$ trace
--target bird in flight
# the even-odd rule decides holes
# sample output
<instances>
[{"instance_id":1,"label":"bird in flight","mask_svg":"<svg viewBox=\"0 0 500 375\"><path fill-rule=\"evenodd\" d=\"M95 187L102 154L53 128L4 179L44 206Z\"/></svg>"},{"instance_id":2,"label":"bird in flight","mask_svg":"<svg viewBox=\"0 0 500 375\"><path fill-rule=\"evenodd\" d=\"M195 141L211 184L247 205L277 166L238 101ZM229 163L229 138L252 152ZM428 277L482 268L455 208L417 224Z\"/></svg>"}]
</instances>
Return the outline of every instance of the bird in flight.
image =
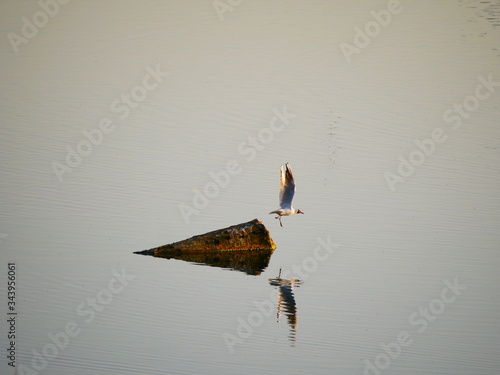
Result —
<instances>
[{"instance_id":1,"label":"bird in flight","mask_svg":"<svg viewBox=\"0 0 500 375\"><path fill-rule=\"evenodd\" d=\"M296 214L304 214L300 209L295 210L292 206L292 201L294 196L295 190L295 186L294 177L290 166L287 162L286 164L280 167L280 190L279 194L280 204L280 209L271 212L268 214L277 214L276 219L279 219L280 225L282 228L281 216L288 216Z\"/></svg>"}]
</instances>

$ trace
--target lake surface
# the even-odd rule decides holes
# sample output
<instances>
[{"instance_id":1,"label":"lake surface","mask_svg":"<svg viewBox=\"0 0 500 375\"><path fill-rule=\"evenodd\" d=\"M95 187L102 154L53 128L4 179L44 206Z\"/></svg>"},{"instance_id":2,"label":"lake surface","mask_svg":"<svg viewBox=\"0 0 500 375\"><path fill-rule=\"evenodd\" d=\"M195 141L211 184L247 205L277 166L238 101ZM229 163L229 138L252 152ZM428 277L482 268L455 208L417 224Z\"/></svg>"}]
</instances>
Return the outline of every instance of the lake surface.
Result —
<instances>
[{"instance_id":1,"label":"lake surface","mask_svg":"<svg viewBox=\"0 0 500 375\"><path fill-rule=\"evenodd\" d=\"M19 374L406 374L495 374L500 366L500 230L500 129L498 125L500 98L500 4L496 1L312 1L219 1L196 2L71 2L44 9L36 2L4 2L0 5L2 105L0 156L2 211L0 233L2 322L0 332L2 347L9 348L10 317L15 316L15 364ZM257 218L267 227L277 247L264 270L254 272L132 253L247 221ZM292 165L298 187L293 204L306 214L283 218L283 228L268 212L278 207L279 166L287 161ZM15 315L8 315L8 263L15 263ZM16 373L3 352L0 374Z\"/></svg>"}]
</instances>

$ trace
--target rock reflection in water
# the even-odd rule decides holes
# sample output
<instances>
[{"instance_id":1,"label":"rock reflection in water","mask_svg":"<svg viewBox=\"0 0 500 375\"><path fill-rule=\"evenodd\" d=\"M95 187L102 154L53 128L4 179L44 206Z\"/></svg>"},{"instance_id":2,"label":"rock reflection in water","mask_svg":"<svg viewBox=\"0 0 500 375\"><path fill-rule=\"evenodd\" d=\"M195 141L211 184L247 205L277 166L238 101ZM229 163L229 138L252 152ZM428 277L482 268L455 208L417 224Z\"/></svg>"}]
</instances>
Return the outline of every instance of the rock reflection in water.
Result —
<instances>
[{"instance_id":1,"label":"rock reflection in water","mask_svg":"<svg viewBox=\"0 0 500 375\"><path fill-rule=\"evenodd\" d=\"M288 337L292 346L295 346L298 327L297 312L296 302L293 291L293 287L298 287L303 283L297 279L283 279L280 277L281 273L281 268L278 277L273 279L268 279L271 285L278 287L277 316L277 322L279 323L282 317L285 316L289 326L290 332Z\"/></svg>"},{"instance_id":2,"label":"rock reflection in water","mask_svg":"<svg viewBox=\"0 0 500 375\"><path fill-rule=\"evenodd\" d=\"M157 257L181 260L202 265L206 265L214 267L226 268L239 271L244 272L250 275L260 275L263 270L268 266L273 250L248 250L244 251L230 251L208 252L189 252L173 251L173 252L160 255L147 254Z\"/></svg>"}]
</instances>

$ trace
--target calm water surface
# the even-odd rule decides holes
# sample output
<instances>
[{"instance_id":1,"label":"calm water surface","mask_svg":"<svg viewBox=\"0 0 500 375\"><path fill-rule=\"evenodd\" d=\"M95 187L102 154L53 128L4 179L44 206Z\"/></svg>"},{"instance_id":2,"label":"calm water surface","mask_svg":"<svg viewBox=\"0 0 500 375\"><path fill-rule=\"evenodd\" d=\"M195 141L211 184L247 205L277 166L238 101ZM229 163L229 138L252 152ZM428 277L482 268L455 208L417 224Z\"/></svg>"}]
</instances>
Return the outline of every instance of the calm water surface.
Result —
<instances>
[{"instance_id":1,"label":"calm water surface","mask_svg":"<svg viewBox=\"0 0 500 375\"><path fill-rule=\"evenodd\" d=\"M4 2L1 6L2 53L1 186L1 304L7 307L7 262L16 263L16 363L44 374L411 374L495 374L500 365L499 245L500 199L499 63L500 7L498 1L403 2L385 27L374 26L372 10L386 16L387 1L242 2L220 19L212 2L93 3L73 2L60 6L56 15L14 53L7 33L22 33L23 17L30 19L42 8L36 3ZM132 253L256 218L264 223L277 245L266 269L256 274L179 260L140 256ZM278 167L286 161L292 164L298 186L294 204L306 214L283 219L283 229L268 212L278 207ZM371 42L346 59L340 44L355 46L356 28L373 27ZM186 220L179 207L193 207L195 192L206 188L213 197ZM211 174L222 174L229 162L238 164L226 187L213 191ZM7 310L4 306L0 333L3 346L7 347ZM3 354L0 373L15 373ZM96 130L101 122L109 125L101 139ZM91 147L83 131L97 143ZM329 253L320 243L332 243ZM286 121L275 121L278 112Z\"/></svg>"}]
</instances>

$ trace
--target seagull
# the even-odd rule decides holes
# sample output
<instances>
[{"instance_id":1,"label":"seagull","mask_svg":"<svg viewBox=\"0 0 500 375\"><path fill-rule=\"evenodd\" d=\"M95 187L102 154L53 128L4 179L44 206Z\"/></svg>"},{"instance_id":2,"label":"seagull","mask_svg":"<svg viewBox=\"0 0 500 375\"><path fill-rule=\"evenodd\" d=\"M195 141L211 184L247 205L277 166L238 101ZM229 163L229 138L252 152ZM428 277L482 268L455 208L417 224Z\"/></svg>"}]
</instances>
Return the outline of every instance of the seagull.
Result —
<instances>
[{"instance_id":1,"label":"seagull","mask_svg":"<svg viewBox=\"0 0 500 375\"><path fill-rule=\"evenodd\" d=\"M295 184L293 174L290 166L287 162L286 164L280 167L280 190L279 194L280 204L280 209L271 212L268 214L278 214L274 219L279 219L280 225L282 228L281 216L288 216L296 214L303 214L302 210L292 208L292 202L295 191Z\"/></svg>"}]
</instances>

